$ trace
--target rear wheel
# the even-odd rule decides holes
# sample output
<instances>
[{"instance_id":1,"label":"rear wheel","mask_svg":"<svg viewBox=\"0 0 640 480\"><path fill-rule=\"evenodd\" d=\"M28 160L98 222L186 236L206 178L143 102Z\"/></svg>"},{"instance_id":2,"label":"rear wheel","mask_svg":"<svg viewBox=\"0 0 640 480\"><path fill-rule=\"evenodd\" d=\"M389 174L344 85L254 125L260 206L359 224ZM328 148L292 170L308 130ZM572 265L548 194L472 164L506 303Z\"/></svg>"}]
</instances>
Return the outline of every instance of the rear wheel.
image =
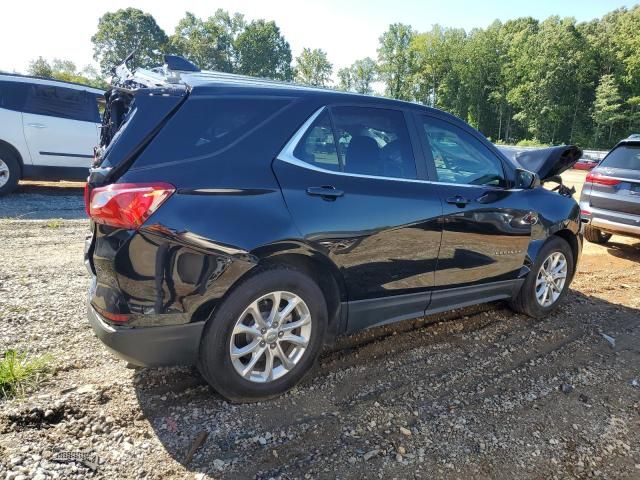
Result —
<instances>
[{"instance_id":1,"label":"rear wheel","mask_svg":"<svg viewBox=\"0 0 640 480\"><path fill-rule=\"evenodd\" d=\"M0 148L0 196L10 193L15 189L18 183L20 175L20 169L17 158L8 151L6 149Z\"/></svg>"},{"instance_id":2,"label":"rear wheel","mask_svg":"<svg viewBox=\"0 0 640 480\"><path fill-rule=\"evenodd\" d=\"M603 244L607 243L612 236L612 234L604 232L596 228L589 225L585 226L584 234L585 238L592 243Z\"/></svg>"},{"instance_id":3,"label":"rear wheel","mask_svg":"<svg viewBox=\"0 0 640 480\"><path fill-rule=\"evenodd\" d=\"M517 296L512 300L511 305L514 310L536 318L542 318L555 309L566 294L574 269L574 263L573 254L569 245L565 240L559 237L551 237L541 249L533 266Z\"/></svg>"},{"instance_id":4,"label":"rear wheel","mask_svg":"<svg viewBox=\"0 0 640 480\"><path fill-rule=\"evenodd\" d=\"M297 384L312 367L322 347L327 321L326 304L321 290L310 278L298 271L284 266L264 270L252 276L231 292L208 321L200 344L199 367L204 377L218 392L229 400L239 402L256 401L279 395Z\"/></svg>"}]
</instances>

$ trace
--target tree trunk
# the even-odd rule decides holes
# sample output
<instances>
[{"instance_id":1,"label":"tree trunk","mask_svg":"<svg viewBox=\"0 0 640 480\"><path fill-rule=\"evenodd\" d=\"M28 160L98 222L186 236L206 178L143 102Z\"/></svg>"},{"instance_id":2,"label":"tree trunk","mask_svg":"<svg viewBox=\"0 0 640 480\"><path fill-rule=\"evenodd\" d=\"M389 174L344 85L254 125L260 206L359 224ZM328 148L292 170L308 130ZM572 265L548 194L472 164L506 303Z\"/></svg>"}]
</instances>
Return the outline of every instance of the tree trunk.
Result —
<instances>
[{"instance_id":1,"label":"tree trunk","mask_svg":"<svg viewBox=\"0 0 640 480\"><path fill-rule=\"evenodd\" d=\"M577 116L578 106L579 101L578 100L579 96L577 93L576 98L574 112L571 129L570 134L570 139L569 143L573 143L573 137L575 132L575 128Z\"/></svg>"}]
</instances>

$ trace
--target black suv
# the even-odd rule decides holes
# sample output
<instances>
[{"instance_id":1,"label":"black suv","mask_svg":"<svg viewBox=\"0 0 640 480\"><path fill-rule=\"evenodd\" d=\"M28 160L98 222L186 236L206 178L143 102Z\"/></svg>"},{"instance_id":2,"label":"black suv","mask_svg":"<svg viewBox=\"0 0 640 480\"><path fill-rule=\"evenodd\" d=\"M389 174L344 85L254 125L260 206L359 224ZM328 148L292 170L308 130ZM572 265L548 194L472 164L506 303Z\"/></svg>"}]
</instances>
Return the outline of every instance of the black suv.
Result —
<instances>
[{"instance_id":1,"label":"black suv","mask_svg":"<svg viewBox=\"0 0 640 480\"><path fill-rule=\"evenodd\" d=\"M345 333L463 306L505 299L517 310L538 318L551 312L566 294L581 251L580 210L565 187L558 193L540 187L541 181L554 179L581 156L577 147L551 148L520 162L507 158L474 129L452 115L416 104L217 73L163 69L128 71L121 83L107 93L101 140L87 186L86 199L92 232L86 243L86 262L91 274L89 320L98 337L121 357L139 366L197 365L208 382L227 399L249 401L277 395L292 387L309 371L324 344Z\"/></svg>"}]
</instances>

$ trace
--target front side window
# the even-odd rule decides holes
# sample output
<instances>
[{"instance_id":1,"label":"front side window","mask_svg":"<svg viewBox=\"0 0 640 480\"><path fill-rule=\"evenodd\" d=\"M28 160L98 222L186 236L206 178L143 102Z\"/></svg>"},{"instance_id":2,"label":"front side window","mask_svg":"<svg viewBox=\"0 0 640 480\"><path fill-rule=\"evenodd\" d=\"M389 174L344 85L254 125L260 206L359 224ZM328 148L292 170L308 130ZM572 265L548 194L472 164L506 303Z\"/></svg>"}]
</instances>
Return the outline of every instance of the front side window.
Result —
<instances>
[{"instance_id":1,"label":"front side window","mask_svg":"<svg viewBox=\"0 0 640 480\"><path fill-rule=\"evenodd\" d=\"M416 167L408 131L403 113L395 110L360 107L345 107L331 108L341 162L345 172L359 174L386 177L412 179L417 178Z\"/></svg>"},{"instance_id":2,"label":"front side window","mask_svg":"<svg viewBox=\"0 0 640 480\"><path fill-rule=\"evenodd\" d=\"M438 181L447 183L494 186L506 186L505 177L501 161L480 141L468 133L453 124L431 117L424 116L420 118L422 124L420 128L432 153Z\"/></svg>"},{"instance_id":3,"label":"front side window","mask_svg":"<svg viewBox=\"0 0 640 480\"><path fill-rule=\"evenodd\" d=\"M51 86L47 85L31 85L28 93L24 111L28 113L82 121L96 122L97 105L93 107L90 101L89 95L83 90Z\"/></svg>"}]
</instances>

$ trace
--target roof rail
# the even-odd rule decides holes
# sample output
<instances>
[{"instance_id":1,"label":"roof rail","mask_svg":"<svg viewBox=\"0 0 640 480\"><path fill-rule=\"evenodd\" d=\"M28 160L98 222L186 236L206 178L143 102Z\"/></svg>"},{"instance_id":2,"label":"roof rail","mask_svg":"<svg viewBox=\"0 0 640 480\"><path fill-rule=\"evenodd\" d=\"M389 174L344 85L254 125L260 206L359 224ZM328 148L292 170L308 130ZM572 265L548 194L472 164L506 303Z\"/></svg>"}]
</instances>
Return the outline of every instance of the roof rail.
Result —
<instances>
[{"instance_id":1,"label":"roof rail","mask_svg":"<svg viewBox=\"0 0 640 480\"><path fill-rule=\"evenodd\" d=\"M0 76L6 76L20 78L40 80L48 81L78 86L89 88L96 90L105 91L101 88L77 82L74 82L52 78L43 77L24 74L3 72L0 71Z\"/></svg>"}]
</instances>

